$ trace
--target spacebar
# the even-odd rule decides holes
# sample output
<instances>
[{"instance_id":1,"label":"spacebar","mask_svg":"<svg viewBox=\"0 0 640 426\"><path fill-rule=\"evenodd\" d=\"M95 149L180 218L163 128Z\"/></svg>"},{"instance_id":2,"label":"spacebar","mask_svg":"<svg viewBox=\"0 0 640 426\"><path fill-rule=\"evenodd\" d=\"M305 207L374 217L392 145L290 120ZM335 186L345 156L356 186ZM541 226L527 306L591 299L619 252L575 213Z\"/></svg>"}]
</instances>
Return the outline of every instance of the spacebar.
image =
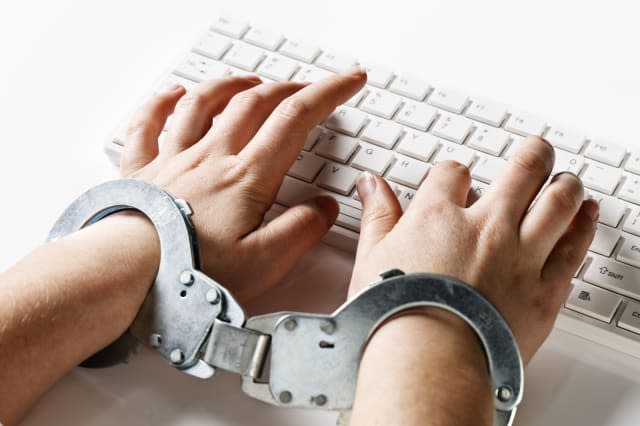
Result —
<instances>
[{"instance_id":1,"label":"spacebar","mask_svg":"<svg viewBox=\"0 0 640 426\"><path fill-rule=\"evenodd\" d=\"M636 268L595 255L584 276L584 280L588 282L613 291L636 299L640 299L640 271Z\"/></svg>"}]
</instances>

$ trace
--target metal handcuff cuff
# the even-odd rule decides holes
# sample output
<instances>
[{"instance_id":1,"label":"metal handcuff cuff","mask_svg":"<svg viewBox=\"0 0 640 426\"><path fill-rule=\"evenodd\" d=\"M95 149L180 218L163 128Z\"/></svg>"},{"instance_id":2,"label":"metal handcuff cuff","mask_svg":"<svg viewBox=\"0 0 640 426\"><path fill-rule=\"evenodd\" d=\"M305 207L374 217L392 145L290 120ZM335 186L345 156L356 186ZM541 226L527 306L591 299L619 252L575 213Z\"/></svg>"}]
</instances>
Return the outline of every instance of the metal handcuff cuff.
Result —
<instances>
[{"instance_id":1,"label":"metal handcuff cuff","mask_svg":"<svg viewBox=\"0 0 640 426\"><path fill-rule=\"evenodd\" d=\"M243 392L249 396L276 406L349 410L353 402L360 359L369 337L384 320L404 310L428 306L446 309L465 320L477 335L484 349L494 392L494 425L511 425L518 405L522 398L523 365L515 339L506 322L492 304L468 285L454 278L432 274L405 274L397 269L381 274L382 279L361 292L330 315L289 312L272 313L246 319L242 308L226 288L199 270L199 255L195 232L190 218L192 211L186 202L151 184L139 180L123 179L104 183L85 192L68 207L49 233L48 241L55 240L100 220L109 214L126 209L138 210L147 216L155 226L160 240L161 256L157 277L129 331L114 343L87 361L86 366L107 366L126 360L134 350L134 337L156 349L165 360L181 371L204 379L211 378L217 368L241 374Z\"/></svg>"}]
</instances>

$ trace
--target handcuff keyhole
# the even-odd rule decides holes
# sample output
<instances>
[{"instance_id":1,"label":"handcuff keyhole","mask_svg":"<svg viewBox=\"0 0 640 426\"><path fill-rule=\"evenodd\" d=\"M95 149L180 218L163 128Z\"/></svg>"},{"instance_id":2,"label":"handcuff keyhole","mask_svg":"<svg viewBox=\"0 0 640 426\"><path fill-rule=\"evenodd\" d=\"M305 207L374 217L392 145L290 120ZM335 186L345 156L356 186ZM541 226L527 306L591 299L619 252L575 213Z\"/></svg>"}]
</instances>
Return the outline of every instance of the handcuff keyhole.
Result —
<instances>
[{"instance_id":1,"label":"handcuff keyhole","mask_svg":"<svg viewBox=\"0 0 640 426\"><path fill-rule=\"evenodd\" d=\"M180 296L183 298L185 298L187 294L187 291L186 290L182 290L180 293Z\"/></svg>"},{"instance_id":2,"label":"handcuff keyhole","mask_svg":"<svg viewBox=\"0 0 640 426\"><path fill-rule=\"evenodd\" d=\"M319 347L324 349L328 348L331 349L335 347L335 344L332 342L324 341L326 340L321 340L319 343Z\"/></svg>"}]
</instances>

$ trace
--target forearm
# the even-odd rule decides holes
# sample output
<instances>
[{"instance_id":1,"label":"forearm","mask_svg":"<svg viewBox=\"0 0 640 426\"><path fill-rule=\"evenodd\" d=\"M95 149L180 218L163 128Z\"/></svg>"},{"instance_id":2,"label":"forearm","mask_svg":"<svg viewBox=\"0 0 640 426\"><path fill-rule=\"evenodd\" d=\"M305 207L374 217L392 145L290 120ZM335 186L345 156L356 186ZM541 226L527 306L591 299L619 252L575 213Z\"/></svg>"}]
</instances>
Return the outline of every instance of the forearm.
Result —
<instances>
[{"instance_id":1,"label":"forearm","mask_svg":"<svg viewBox=\"0 0 640 426\"><path fill-rule=\"evenodd\" d=\"M390 321L377 330L366 348L360 367L357 391L350 426L371 425L422 425L491 426L493 410L490 381L485 358L478 340L470 328L459 319L448 313L432 309L427 313L423 312L401 316Z\"/></svg>"},{"instance_id":2,"label":"forearm","mask_svg":"<svg viewBox=\"0 0 640 426\"><path fill-rule=\"evenodd\" d=\"M30 406L57 380L69 370L123 333L132 321L154 278L159 260L159 245L153 225L140 215L127 213L113 216L67 237L37 249L11 269L0 275L0 382L0 419L8 425L17 422Z\"/></svg>"}]
</instances>

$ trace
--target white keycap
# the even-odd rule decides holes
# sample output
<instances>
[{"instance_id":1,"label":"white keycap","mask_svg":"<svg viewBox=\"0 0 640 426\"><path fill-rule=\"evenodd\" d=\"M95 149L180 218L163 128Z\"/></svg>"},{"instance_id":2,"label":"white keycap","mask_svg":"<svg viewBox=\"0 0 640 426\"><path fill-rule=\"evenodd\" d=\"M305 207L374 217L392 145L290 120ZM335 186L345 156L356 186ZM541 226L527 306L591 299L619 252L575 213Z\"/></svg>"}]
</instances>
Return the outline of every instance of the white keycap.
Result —
<instances>
[{"instance_id":1,"label":"white keycap","mask_svg":"<svg viewBox=\"0 0 640 426\"><path fill-rule=\"evenodd\" d=\"M618 321L617 326L621 328L632 332L640 335L640 304L633 302L629 301Z\"/></svg>"},{"instance_id":2,"label":"white keycap","mask_svg":"<svg viewBox=\"0 0 640 426\"><path fill-rule=\"evenodd\" d=\"M400 95L409 97L419 101L425 100L424 99L431 88L431 86L427 83L418 78L406 75L400 75L394 79L389 88L391 91Z\"/></svg>"},{"instance_id":3,"label":"white keycap","mask_svg":"<svg viewBox=\"0 0 640 426\"><path fill-rule=\"evenodd\" d=\"M361 139L389 149L393 147L402 133L402 127L392 121L377 118L373 118L369 123L363 132L360 137Z\"/></svg>"},{"instance_id":4,"label":"white keycap","mask_svg":"<svg viewBox=\"0 0 640 426\"><path fill-rule=\"evenodd\" d=\"M316 67L312 65L308 65L301 68L296 74L291 81L300 82L308 82L312 83L329 76L333 75L333 73L329 71Z\"/></svg>"},{"instance_id":5,"label":"white keycap","mask_svg":"<svg viewBox=\"0 0 640 426\"><path fill-rule=\"evenodd\" d=\"M369 93L369 89L365 87L359 91L346 102L345 105L349 106L354 108L357 107L361 100Z\"/></svg>"},{"instance_id":6,"label":"white keycap","mask_svg":"<svg viewBox=\"0 0 640 426\"><path fill-rule=\"evenodd\" d=\"M621 297L605 290L587 284L581 283L575 285L572 289L566 301L565 306L567 308L605 322L610 322L622 300Z\"/></svg>"},{"instance_id":7,"label":"white keycap","mask_svg":"<svg viewBox=\"0 0 640 426\"><path fill-rule=\"evenodd\" d=\"M640 208L633 208L630 212L625 221L623 225L623 230L638 236L640 236Z\"/></svg>"},{"instance_id":8,"label":"white keycap","mask_svg":"<svg viewBox=\"0 0 640 426\"><path fill-rule=\"evenodd\" d=\"M309 132L302 150L308 151L312 151L311 150L315 144L316 144L323 132L321 127L316 126L312 129Z\"/></svg>"},{"instance_id":9,"label":"white keycap","mask_svg":"<svg viewBox=\"0 0 640 426\"><path fill-rule=\"evenodd\" d=\"M556 149L555 152L555 161L553 170L551 174L556 174L562 172L567 171L578 175L584 166L584 160L582 157L562 150Z\"/></svg>"},{"instance_id":10,"label":"white keycap","mask_svg":"<svg viewBox=\"0 0 640 426\"><path fill-rule=\"evenodd\" d=\"M428 103L439 108L455 113L461 113L467 104L469 100L467 96L454 91L441 89L434 89L434 92L429 96Z\"/></svg>"},{"instance_id":11,"label":"white keycap","mask_svg":"<svg viewBox=\"0 0 640 426\"><path fill-rule=\"evenodd\" d=\"M503 157L508 160L509 159L519 150L521 146L524 141L524 137L512 135L511 138L511 142L510 144L505 151Z\"/></svg>"},{"instance_id":12,"label":"white keycap","mask_svg":"<svg viewBox=\"0 0 640 426\"><path fill-rule=\"evenodd\" d=\"M595 163L591 163L587 165L586 170L581 177L582 180L585 187L599 191L609 195L613 193L618 185L622 176L622 172L618 169Z\"/></svg>"},{"instance_id":13,"label":"white keycap","mask_svg":"<svg viewBox=\"0 0 640 426\"><path fill-rule=\"evenodd\" d=\"M626 170L635 174L640 174L640 151L636 151L631 153L629 158L625 165L625 170Z\"/></svg>"},{"instance_id":14,"label":"white keycap","mask_svg":"<svg viewBox=\"0 0 640 426\"><path fill-rule=\"evenodd\" d=\"M617 193L618 198L628 201L635 204L640 204L640 178L634 175L628 174L626 178L620 189L621 190Z\"/></svg>"},{"instance_id":15,"label":"white keycap","mask_svg":"<svg viewBox=\"0 0 640 426\"><path fill-rule=\"evenodd\" d=\"M199 84L192 80L181 77L172 73L168 75L166 79L165 79L155 88L154 92L157 93L168 90L174 85L178 84L183 86L187 92L191 90Z\"/></svg>"},{"instance_id":16,"label":"white keycap","mask_svg":"<svg viewBox=\"0 0 640 426\"><path fill-rule=\"evenodd\" d=\"M287 173L289 175L303 180L307 182L312 182L318 174L325 163L323 159L311 153L305 152L301 152Z\"/></svg>"},{"instance_id":17,"label":"white keycap","mask_svg":"<svg viewBox=\"0 0 640 426\"><path fill-rule=\"evenodd\" d=\"M481 197L485 191L489 188L489 185L485 183L474 180L473 179L470 187L470 191L474 191L478 197Z\"/></svg>"},{"instance_id":18,"label":"white keycap","mask_svg":"<svg viewBox=\"0 0 640 426\"><path fill-rule=\"evenodd\" d=\"M473 178L486 183L490 184L495 177L499 174L506 165L506 161L500 158L482 156L476 163L472 170L471 174Z\"/></svg>"},{"instance_id":19,"label":"white keycap","mask_svg":"<svg viewBox=\"0 0 640 426\"><path fill-rule=\"evenodd\" d=\"M244 40L247 42L266 49L274 51L283 42L284 38L281 34L271 31L260 28L252 27L244 36Z\"/></svg>"},{"instance_id":20,"label":"white keycap","mask_svg":"<svg viewBox=\"0 0 640 426\"><path fill-rule=\"evenodd\" d=\"M634 267L612 260L599 256L594 256L592 263L588 266L583 279L588 282L610 290L620 294L638 299L640 296L640 270Z\"/></svg>"},{"instance_id":21,"label":"white keycap","mask_svg":"<svg viewBox=\"0 0 640 426\"><path fill-rule=\"evenodd\" d=\"M360 232L360 220L344 214L340 213L337 217L335 223L337 225L351 230L356 232Z\"/></svg>"},{"instance_id":22,"label":"white keycap","mask_svg":"<svg viewBox=\"0 0 640 426\"><path fill-rule=\"evenodd\" d=\"M301 61L308 63L312 63L315 58L320 54L320 49L314 46L296 41L294 40L288 39L280 48L279 50L282 54Z\"/></svg>"},{"instance_id":23,"label":"white keycap","mask_svg":"<svg viewBox=\"0 0 640 426\"><path fill-rule=\"evenodd\" d=\"M328 163L323 169L318 178L317 183L319 186L338 193L340 194L347 195L351 192L360 173L358 170L353 169L348 166L335 163Z\"/></svg>"},{"instance_id":24,"label":"white keycap","mask_svg":"<svg viewBox=\"0 0 640 426\"><path fill-rule=\"evenodd\" d=\"M584 145L586 141L585 137L575 133L569 132L557 127L551 127L544 138L554 146L573 153L578 153Z\"/></svg>"},{"instance_id":25,"label":"white keycap","mask_svg":"<svg viewBox=\"0 0 640 426\"><path fill-rule=\"evenodd\" d=\"M634 237L624 233L624 240L618 253L616 257L617 260L631 265L636 267L640 267L640 238Z\"/></svg>"},{"instance_id":26,"label":"white keycap","mask_svg":"<svg viewBox=\"0 0 640 426\"><path fill-rule=\"evenodd\" d=\"M367 115L361 111L347 106L340 106L334 110L334 112L325 120L324 125L328 128L352 136L357 135L366 123L367 119Z\"/></svg>"},{"instance_id":27,"label":"white keycap","mask_svg":"<svg viewBox=\"0 0 640 426\"><path fill-rule=\"evenodd\" d=\"M415 195L415 190L408 188L402 188L400 194L398 195L398 199L400 203L402 209L404 212L408 208L410 203Z\"/></svg>"},{"instance_id":28,"label":"white keycap","mask_svg":"<svg viewBox=\"0 0 640 426\"><path fill-rule=\"evenodd\" d=\"M507 114L507 110L506 107L483 101L475 100L471 105L467 111L466 116L475 120L497 127L501 126Z\"/></svg>"},{"instance_id":29,"label":"white keycap","mask_svg":"<svg viewBox=\"0 0 640 426\"><path fill-rule=\"evenodd\" d=\"M443 113L430 131L436 136L444 138L457 143L463 143L473 126L472 121L462 116L445 113Z\"/></svg>"},{"instance_id":30,"label":"white keycap","mask_svg":"<svg viewBox=\"0 0 640 426\"><path fill-rule=\"evenodd\" d=\"M523 113L513 113L505 125L506 130L523 136L534 135L541 136L546 127L546 123L536 117Z\"/></svg>"},{"instance_id":31,"label":"white keycap","mask_svg":"<svg viewBox=\"0 0 640 426\"><path fill-rule=\"evenodd\" d=\"M354 138L338 134L331 132L327 132L322 135L314 151L319 155L344 163L348 160L358 147L358 140Z\"/></svg>"},{"instance_id":32,"label":"white keycap","mask_svg":"<svg viewBox=\"0 0 640 426\"><path fill-rule=\"evenodd\" d=\"M393 181L410 187L416 190L425 177L430 167L430 165L421 161L405 156L398 154L396 156L396 161L388 173L387 178Z\"/></svg>"},{"instance_id":33,"label":"white keycap","mask_svg":"<svg viewBox=\"0 0 640 426\"><path fill-rule=\"evenodd\" d=\"M423 103L412 102L410 101L405 103L401 110L395 118L399 123L421 130L426 131L437 115L437 110Z\"/></svg>"},{"instance_id":34,"label":"white keycap","mask_svg":"<svg viewBox=\"0 0 640 426\"><path fill-rule=\"evenodd\" d=\"M500 129L498 129L482 125L479 125L475 131L469 139L468 144L471 147L480 151L496 156L500 155L509 141L509 134Z\"/></svg>"},{"instance_id":35,"label":"white keycap","mask_svg":"<svg viewBox=\"0 0 640 426\"><path fill-rule=\"evenodd\" d=\"M322 193L322 190L314 186L294 178L285 175L277 195L276 196L276 202L286 206L293 206L304 202Z\"/></svg>"},{"instance_id":36,"label":"white keycap","mask_svg":"<svg viewBox=\"0 0 640 426\"><path fill-rule=\"evenodd\" d=\"M361 110L386 118L391 118L400 106L402 99L398 96L382 90L374 90L369 93L360 106Z\"/></svg>"},{"instance_id":37,"label":"white keycap","mask_svg":"<svg viewBox=\"0 0 640 426\"><path fill-rule=\"evenodd\" d=\"M365 143L361 143L360 149L355 156L352 162L353 167L363 170L367 170L378 175L382 175L388 167L393 159L393 152L391 151L375 145Z\"/></svg>"},{"instance_id":38,"label":"white keycap","mask_svg":"<svg viewBox=\"0 0 640 426\"><path fill-rule=\"evenodd\" d=\"M232 20L224 17L220 17L212 23L211 28L212 30L231 37L235 38L239 38L249 29L249 25L245 22Z\"/></svg>"},{"instance_id":39,"label":"white keycap","mask_svg":"<svg viewBox=\"0 0 640 426\"><path fill-rule=\"evenodd\" d=\"M247 71L253 71L257 66L265 57L264 51L256 47L246 44L236 43L224 57L224 62Z\"/></svg>"},{"instance_id":40,"label":"white keycap","mask_svg":"<svg viewBox=\"0 0 640 426\"><path fill-rule=\"evenodd\" d=\"M211 32L207 32L193 47L192 50L197 53L217 60L221 58L228 50L232 45L231 40L228 38L219 34Z\"/></svg>"},{"instance_id":41,"label":"white keycap","mask_svg":"<svg viewBox=\"0 0 640 426\"><path fill-rule=\"evenodd\" d=\"M626 210L625 204L613 197L607 196L594 191L585 191L589 196L599 203L600 208L599 211L599 222L612 227L617 227Z\"/></svg>"},{"instance_id":42,"label":"white keycap","mask_svg":"<svg viewBox=\"0 0 640 426\"><path fill-rule=\"evenodd\" d=\"M316 59L315 64L320 67L334 72L341 72L357 64L357 62L354 58L347 56L326 51L321 53L319 57Z\"/></svg>"},{"instance_id":43,"label":"white keycap","mask_svg":"<svg viewBox=\"0 0 640 426\"><path fill-rule=\"evenodd\" d=\"M384 89L388 86L391 80L394 76L393 72L389 69L385 67L381 66L370 66L368 65L363 67L367 74L367 83L373 86Z\"/></svg>"},{"instance_id":44,"label":"white keycap","mask_svg":"<svg viewBox=\"0 0 640 426\"><path fill-rule=\"evenodd\" d=\"M297 71L298 67L296 62L283 56L274 54L267 57L257 69L258 74L277 81L286 81L290 79L293 74Z\"/></svg>"},{"instance_id":45,"label":"white keycap","mask_svg":"<svg viewBox=\"0 0 640 426\"><path fill-rule=\"evenodd\" d=\"M219 62L194 53L189 53L180 65L173 71L176 75L198 82L222 77L229 74L229 68L223 64Z\"/></svg>"},{"instance_id":46,"label":"white keycap","mask_svg":"<svg viewBox=\"0 0 640 426\"><path fill-rule=\"evenodd\" d=\"M626 153L626 151L624 147L618 145L596 141L591 141L584 152L585 157L600 161L615 167L618 167L621 163Z\"/></svg>"},{"instance_id":47,"label":"white keycap","mask_svg":"<svg viewBox=\"0 0 640 426\"><path fill-rule=\"evenodd\" d=\"M405 134L397 148L398 152L406 155L427 162L439 145L439 139L429 134L414 131L410 131Z\"/></svg>"},{"instance_id":48,"label":"white keycap","mask_svg":"<svg viewBox=\"0 0 640 426\"><path fill-rule=\"evenodd\" d=\"M457 162L469 167L473 161L475 157L474 151L464 146L459 145L455 144L447 143L442 146L435 158L434 163L438 163L442 161L449 160L457 161Z\"/></svg>"},{"instance_id":49,"label":"white keycap","mask_svg":"<svg viewBox=\"0 0 640 426\"><path fill-rule=\"evenodd\" d=\"M596 232L589 250L607 257L610 257L620 237L619 231L613 228L603 225L598 224L596 228Z\"/></svg>"}]
</instances>

